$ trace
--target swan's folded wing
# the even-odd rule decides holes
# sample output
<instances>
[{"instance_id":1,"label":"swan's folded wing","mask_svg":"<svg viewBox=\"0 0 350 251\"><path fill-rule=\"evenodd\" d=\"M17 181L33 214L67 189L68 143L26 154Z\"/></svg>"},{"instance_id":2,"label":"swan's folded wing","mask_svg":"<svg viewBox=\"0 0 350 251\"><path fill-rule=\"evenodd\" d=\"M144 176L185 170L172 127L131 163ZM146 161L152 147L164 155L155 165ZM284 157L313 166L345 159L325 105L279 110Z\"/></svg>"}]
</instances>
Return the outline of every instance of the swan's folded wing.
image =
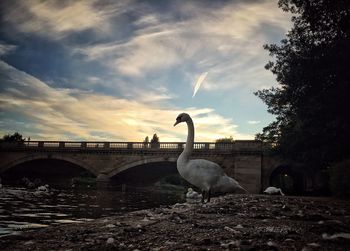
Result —
<instances>
[{"instance_id":1,"label":"swan's folded wing","mask_svg":"<svg viewBox=\"0 0 350 251\"><path fill-rule=\"evenodd\" d=\"M230 177L225 175L226 176L222 176L215 185L214 187L213 185L213 191L217 192L230 193L247 193L247 191L234 179Z\"/></svg>"},{"instance_id":2,"label":"swan's folded wing","mask_svg":"<svg viewBox=\"0 0 350 251\"><path fill-rule=\"evenodd\" d=\"M224 172L216 163L207 160L201 159L194 159L196 160L191 160L187 163L185 172L181 174L184 178L192 184L202 189L206 189L207 190L211 188L213 184L215 184L220 177L226 174Z\"/></svg>"},{"instance_id":3,"label":"swan's folded wing","mask_svg":"<svg viewBox=\"0 0 350 251\"><path fill-rule=\"evenodd\" d=\"M205 159L192 159L194 160L190 160L188 164L192 167L199 169L204 172L219 175L223 175L224 173L223 169L217 164L211 161L209 161Z\"/></svg>"}]
</instances>

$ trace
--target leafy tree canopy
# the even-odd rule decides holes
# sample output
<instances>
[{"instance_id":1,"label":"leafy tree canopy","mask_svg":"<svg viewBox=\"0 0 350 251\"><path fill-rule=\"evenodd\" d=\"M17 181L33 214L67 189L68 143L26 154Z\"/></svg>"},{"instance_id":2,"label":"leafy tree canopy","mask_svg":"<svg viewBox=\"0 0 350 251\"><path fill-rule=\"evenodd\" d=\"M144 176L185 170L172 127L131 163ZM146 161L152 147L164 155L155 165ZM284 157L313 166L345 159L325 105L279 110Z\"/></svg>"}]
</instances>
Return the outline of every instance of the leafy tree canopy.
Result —
<instances>
[{"instance_id":1,"label":"leafy tree canopy","mask_svg":"<svg viewBox=\"0 0 350 251\"><path fill-rule=\"evenodd\" d=\"M10 135L8 134L3 136L1 140L1 141L6 142L23 142L24 140L22 136L22 135L17 132L13 133L15 134Z\"/></svg>"},{"instance_id":2,"label":"leafy tree canopy","mask_svg":"<svg viewBox=\"0 0 350 251\"><path fill-rule=\"evenodd\" d=\"M159 138L156 133L155 133L152 138L151 141L152 144L157 143L159 143Z\"/></svg>"},{"instance_id":3,"label":"leafy tree canopy","mask_svg":"<svg viewBox=\"0 0 350 251\"><path fill-rule=\"evenodd\" d=\"M257 134L256 138L269 143L283 156L295 160L320 166L349 157L350 130L348 121L350 104L350 67L350 0L320 0L316 1L306 0L279 0L279 7L293 14L292 20L293 26L279 45L273 44L263 46L275 60L269 62L265 67L275 75L279 86L262 90L254 93L267 104L269 112L276 116L276 120L263 129L263 133Z\"/></svg>"},{"instance_id":4,"label":"leafy tree canopy","mask_svg":"<svg viewBox=\"0 0 350 251\"><path fill-rule=\"evenodd\" d=\"M234 142L234 140L232 136L228 137L222 138L220 138L215 141L217 143L230 143Z\"/></svg>"}]
</instances>

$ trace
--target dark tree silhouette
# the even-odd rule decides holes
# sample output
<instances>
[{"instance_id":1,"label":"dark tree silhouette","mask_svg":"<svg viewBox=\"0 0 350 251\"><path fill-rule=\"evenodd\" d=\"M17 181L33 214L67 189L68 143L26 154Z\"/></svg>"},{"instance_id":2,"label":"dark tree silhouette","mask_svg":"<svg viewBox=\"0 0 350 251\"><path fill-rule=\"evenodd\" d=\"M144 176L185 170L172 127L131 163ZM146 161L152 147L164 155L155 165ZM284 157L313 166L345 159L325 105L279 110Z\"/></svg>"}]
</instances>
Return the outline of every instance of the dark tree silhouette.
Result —
<instances>
[{"instance_id":1,"label":"dark tree silhouette","mask_svg":"<svg viewBox=\"0 0 350 251\"><path fill-rule=\"evenodd\" d=\"M276 120L263 129L262 133L258 134L256 138L269 143L284 157L312 164L319 167L325 166L332 162L348 158L350 154L348 145L350 141L350 125L348 121L349 116L350 98L349 94L350 82L350 0L324 0L320 1L298 0L279 0L279 7L293 14L293 27L279 45L273 44L263 46L275 58L264 67L275 74L279 87L262 90L255 93L268 105L268 111L276 116Z\"/></svg>"},{"instance_id":2,"label":"dark tree silhouette","mask_svg":"<svg viewBox=\"0 0 350 251\"><path fill-rule=\"evenodd\" d=\"M152 138L150 142L151 144L151 148L158 148L160 147L159 138L156 133L155 133Z\"/></svg>"},{"instance_id":3,"label":"dark tree silhouette","mask_svg":"<svg viewBox=\"0 0 350 251\"><path fill-rule=\"evenodd\" d=\"M151 141L151 143L159 143L159 138L156 133L155 133L152 138Z\"/></svg>"},{"instance_id":4,"label":"dark tree silhouette","mask_svg":"<svg viewBox=\"0 0 350 251\"><path fill-rule=\"evenodd\" d=\"M3 139L2 137L1 141L6 142L19 142L23 143L24 141L23 136L17 132L13 133L15 134L10 135L8 134L3 136Z\"/></svg>"},{"instance_id":5,"label":"dark tree silhouette","mask_svg":"<svg viewBox=\"0 0 350 251\"><path fill-rule=\"evenodd\" d=\"M232 136L228 137L222 138L216 139L215 143L216 142L217 143L230 143L234 142L234 140Z\"/></svg>"}]
</instances>

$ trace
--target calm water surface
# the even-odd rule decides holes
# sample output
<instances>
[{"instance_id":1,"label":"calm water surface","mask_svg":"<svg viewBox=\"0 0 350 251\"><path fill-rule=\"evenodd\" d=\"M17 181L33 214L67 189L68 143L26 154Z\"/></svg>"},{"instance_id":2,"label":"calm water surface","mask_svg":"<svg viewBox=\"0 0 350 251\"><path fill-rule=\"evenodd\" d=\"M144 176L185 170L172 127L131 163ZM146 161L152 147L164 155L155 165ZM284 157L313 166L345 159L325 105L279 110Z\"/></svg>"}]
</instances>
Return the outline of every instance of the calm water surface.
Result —
<instances>
[{"instance_id":1,"label":"calm water surface","mask_svg":"<svg viewBox=\"0 0 350 251\"><path fill-rule=\"evenodd\" d=\"M148 187L140 188L128 187L126 192L121 192L120 189L106 189L102 190L88 189L50 189L49 192L41 192L34 189L29 189L17 187L7 187L0 188L0 237L10 234L20 234L24 231L46 227L50 225L65 224L88 221L105 216L120 215L126 212L140 209L144 209L164 205L169 205L184 201L183 192L181 191L167 190L155 187Z\"/></svg>"}]
</instances>

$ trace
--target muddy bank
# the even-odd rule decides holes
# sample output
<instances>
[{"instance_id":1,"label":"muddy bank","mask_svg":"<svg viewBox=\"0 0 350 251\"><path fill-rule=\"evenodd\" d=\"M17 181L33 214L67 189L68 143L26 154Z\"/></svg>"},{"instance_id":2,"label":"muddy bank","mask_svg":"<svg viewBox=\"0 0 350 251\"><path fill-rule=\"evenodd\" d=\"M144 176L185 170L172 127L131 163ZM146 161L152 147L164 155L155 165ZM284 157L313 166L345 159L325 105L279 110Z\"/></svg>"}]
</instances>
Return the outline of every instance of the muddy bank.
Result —
<instances>
[{"instance_id":1,"label":"muddy bank","mask_svg":"<svg viewBox=\"0 0 350 251\"><path fill-rule=\"evenodd\" d=\"M278 196L250 195L229 195L224 197L214 198L210 204L201 204L185 203L172 206L132 212L124 215L104 218L89 222L52 227L28 232L18 236L7 236L0 239L1 250L296 250L350 250L350 201L321 198L305 198Z\"/></svg>"}]
</instances>

